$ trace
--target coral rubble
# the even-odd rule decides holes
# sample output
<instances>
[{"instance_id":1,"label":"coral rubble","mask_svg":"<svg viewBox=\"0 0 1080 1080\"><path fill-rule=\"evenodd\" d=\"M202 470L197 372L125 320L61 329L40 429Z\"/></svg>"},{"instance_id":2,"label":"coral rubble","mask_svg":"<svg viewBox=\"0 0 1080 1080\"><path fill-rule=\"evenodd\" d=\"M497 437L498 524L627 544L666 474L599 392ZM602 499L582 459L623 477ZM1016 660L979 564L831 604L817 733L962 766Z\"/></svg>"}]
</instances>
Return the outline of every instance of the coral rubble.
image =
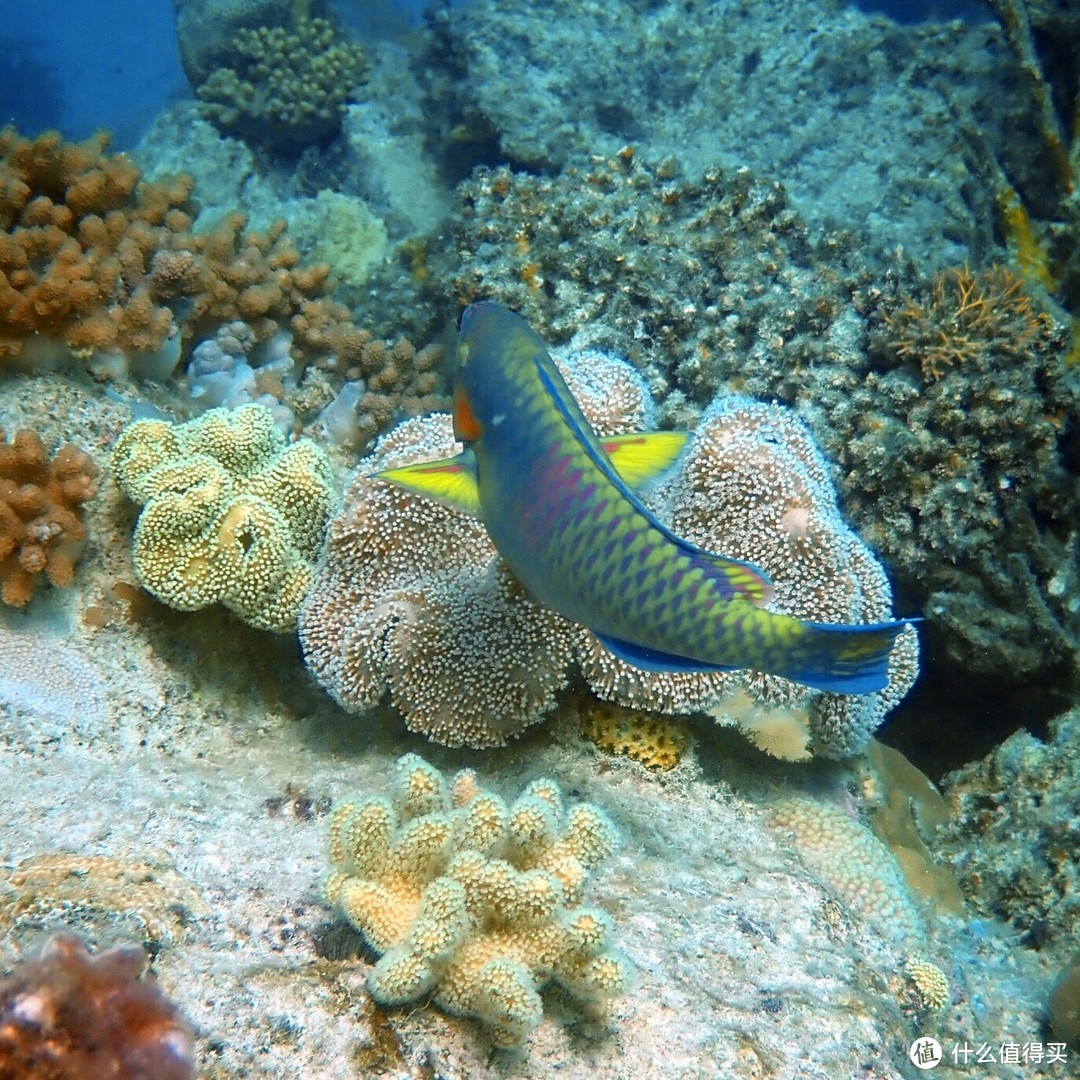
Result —
<instances>
[{"instance_id":1,"label":"coral rubble","mask_svg":"<svg viewBox=\"0 0 1080 1080\"><path fill-rule=\"evenodd\" d=\"M83 921L93 926L98 918L132 923L144 936L147 947L155 948L180 938L185 921L208 912L199 892L161 856L152 854L142 858L52 853L32 856L0 872L0 926L7 934L20 924L39 925L61 921L69 927Z\"/></svg>"},{"instance_id":2,"label":"coral rubble","mask_svg":"<svg viewBox=\"0 0 1080 1080\"><path fill-rule=\"evenodd\" d=\"M192 1032L178 1011L143 972L146 960L141 948L118 946L95 956L72 934L51 937L37 956L21 963L0 985L0 1076L29 1080L184 1080L193 1079Z\"/></svg>"},{"instance_id":3,"label":"coral rubble","mask_svg":"<svg viewBox=\"0 0 1080 1080\"><path fill-rule=\"evenodd\" d=\"M1072 446L1074 417L1080 403L1080 377L1064 363L1062 329L1034 306L1017 276L1000 267L976 272L965 267L943 271L924 287L884 297L869 341L872 369L834 416L849 437L840 459L849 467L843 486L851 513L894 572L899 587L922 602L932 629L940 635L943 650L960 671L990 674L1004 684L1062 672L1067 683L1080 681L1080 610L1073 601L1080 579L1080 541L1075 524L1080 510L1080 488Z\"/></svg>"},{"instance_id":4,"label":"coral rubble","mask_svg":"<svg viewBox=\"0 0 1080 1080\"><path fill-rule=\"evenodd\" d=\"M588 803L565 807L557 786L548 779L534 780L509 807L499 796L480 788L472 770L460 772L450 782L415 754L398 759L392 796L339 807L333 817L330 842L331 874L325 885L326 896L362 933L380 957L367 979L373 997L385 1005L408 1004L430 994L433 1003L451 1013L479 1018L497 1046L519 1046L542 1020L541 988L553 980L585 1004L599 1005L625 991L629 976L628 962L609 945L610 921L603 912L581 906L588 874L614 851L617 831L602 811Z\"/></svg>"},{"instance_id":5,"label":"coral rubble","mask_svg":"<svg viewBox=\"0 0 1080 1080\"><path fill-rule=\"evenodd\" d=\"M951 810L950 820L939 833L934 847L954 869L970 905L983 916L1000 918L1031 937L1033 947L1046 942L1060 948L1075 940L1080 927L1080 864L1075 856L1080 844L1080 822L1076 814L1076 794L1080 787L1080 710L1074 708L1050 724L1050 740L1044 744L1025 730L1014 733L982 760L965 766L945 778L945 795Z\"/></svg>"},{"instance_id":6,"label":"coral rubble","mask_svg":"<svg viewBox=\"0 0 1080 1080\"><path fill-rule=\"evenodd\" d=\"M97 468L88 454L71 444L64 445L50 459L38 434L26 429L18 431L9 444L0 429L0 600L13 607L25 607L42 576L55 586L64 587L72 581L75 563L83 547L86 535L82 506L97 493Z\"/></svg>"},{"instance_id":7,"label":"coral rubble","mask_svg":"<svg viewBox=\"0 0 1080 1080\"><path fill-rule=\"evenodd\" d=\"M899 27L884 18L869 18L839 0L811 5L743 4L731 18L720 18L713 0L628 0L620 5L551 3L468 6L433 13L432 112L445 114L479 145L498 147L486 160L510 161L532 173L551 174L630 144L660 157L674 153L694 175L723 155L722 165L744 165L781 179L815 227L845 221L881 251L895 244L938 254L944 244L959 247L976 239L964 161L957 160L955 125L941 122L952 96L967 104L996 90L983 33L959 23ZM918 171L916 199L912 174L926 161L950 161L950 169ZM456 79L440 77L449 57Z\"/></svg>"},{"instance_id":8,"label":"coral rubble","mask_svg":"<svg viewBox=\"0 0 1080 1080\"><path fill-rule=\"evenodd\" d=\"M323 451L306 438L287 446L269 411L259 405L245 405L235 410L215 409L181 426L150 420L135 421L122 432L113 450L112 469L125 495L142 507L133 540L133 561L142 585L165 604L181 610L194 610L221 602L253 626L284 633L295 629L298 608L311 583L314 564L334 497L332 470Z\"/></svg>"}]
</instances>

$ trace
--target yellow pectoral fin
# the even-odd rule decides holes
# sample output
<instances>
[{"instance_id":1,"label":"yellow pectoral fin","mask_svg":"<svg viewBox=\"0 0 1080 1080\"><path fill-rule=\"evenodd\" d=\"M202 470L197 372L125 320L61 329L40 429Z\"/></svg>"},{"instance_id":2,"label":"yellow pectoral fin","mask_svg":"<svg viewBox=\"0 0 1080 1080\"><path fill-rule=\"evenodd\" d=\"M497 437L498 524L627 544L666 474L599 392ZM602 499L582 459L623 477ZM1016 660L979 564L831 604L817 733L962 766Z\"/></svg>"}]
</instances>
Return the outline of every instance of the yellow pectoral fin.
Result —
<instances>
[{"instance_id":1,"label":"yellow pectoral fin","mask_svg":"<svg viewBox=\"0 0 1080 1080\"><path fill-rule=\"evenodd\" d=\"M373 474L373 478L384 480L410 492L419 494L465 514L475 517L481 516L474 462L471 452L467 451L454 457L389 469Z\"/></svg>"},{"instance_id":2,"label":"yellow pectoral fin","mask_svg":"<svg viewBox=\"0 0 1080 1080\"><path fill-rule=\"evenodd\" d=\"M689 432L658 432L636 433L601 438L601 443L612 464L629 488L637 488L660 475L671 466L678 457L689 438Z\"/></svg>"}]
</instances>

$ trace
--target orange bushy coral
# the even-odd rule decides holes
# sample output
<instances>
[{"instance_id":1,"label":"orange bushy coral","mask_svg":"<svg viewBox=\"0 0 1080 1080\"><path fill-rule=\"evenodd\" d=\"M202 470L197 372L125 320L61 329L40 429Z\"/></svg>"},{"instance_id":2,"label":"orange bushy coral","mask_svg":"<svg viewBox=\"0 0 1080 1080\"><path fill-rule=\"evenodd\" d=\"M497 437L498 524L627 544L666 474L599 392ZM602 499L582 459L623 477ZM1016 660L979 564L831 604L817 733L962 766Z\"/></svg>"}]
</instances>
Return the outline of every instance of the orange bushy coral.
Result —
<instances>
[{"instance_id":1,"label":"orange bushy coral","mask_svg":"<svg viewBox=\"0 0 1080 1080\"><path fill-rule=\"evenodd\" d=\"M1051 322L1046 315L1035 310L1020 278L1005 267L996 265L984 270L972 270L966 266L944 270L934 276L930 297L906 298L903 307L884 316L890 330L890 347L899 358L918 362L925 382L936 382L942 378L945 368L963 364L1002 341L1009 342L1017 352L1026 349Z\"/></svg>"},{"instance_id":2,"label":"orange bushy coral","mask_svg":"<svg viewBox=\"0 0 1080 1080\"><path fill-rule=\"evenodd\" d=\"M100 133L79 144L66 143L57 132L47 132L32 140L24 139L10 126L0 130L0 361L21 356L29 340L38 339L85 356L97 351L158 349L179 330L171 314L146 288L146 272L155 249L168 245L175 227L188 228L192 219L186 208L193 182L183 177L158 186L142 183L139 170L125 155L107 155L107 135Z\"/></svg>"},{"instance_id":3,"label":"orange bushy coral","mask_svg":"<svg viewBox=\"0 0 1080 1080\"><path fill-rule=\"evenodd\" d=\"M138 168L124 155L108 155L105 132L78 144L66 143L56 131L26 140L10 126L0 130L0 362L39 354L27 343L58 347L85 359L97 354L124 353L131 357L162 352L174 364L184 344L209 336L222 324L243 317L260 341L283 329L294 334L294 353L305 362L326 358L331 346L355 332L348 311L327 298L331 285L326 264L301 266L299 253L285 236L285 221L277 221L264 233L248 233L243 213L230 214L211 233L193 234L192 180L184 175L153 183L142 180Z\"/></svg>"},{"instance_id":4,"label":"orange bushy coral","mask_svg":"<svg viewBox=\"0 0 1080 1080\"><path fill-rule=\"evenodd\" d=\"M24 607L30 599L36 582L42 574L56 587L69 585L86 535L80 507L97 492L97 469L89 455L71 444L64 445L50 461L41 439L31 430L20 430L8 444L0 430L0 599L9 606Z\"/></svg>"}]
</instances>

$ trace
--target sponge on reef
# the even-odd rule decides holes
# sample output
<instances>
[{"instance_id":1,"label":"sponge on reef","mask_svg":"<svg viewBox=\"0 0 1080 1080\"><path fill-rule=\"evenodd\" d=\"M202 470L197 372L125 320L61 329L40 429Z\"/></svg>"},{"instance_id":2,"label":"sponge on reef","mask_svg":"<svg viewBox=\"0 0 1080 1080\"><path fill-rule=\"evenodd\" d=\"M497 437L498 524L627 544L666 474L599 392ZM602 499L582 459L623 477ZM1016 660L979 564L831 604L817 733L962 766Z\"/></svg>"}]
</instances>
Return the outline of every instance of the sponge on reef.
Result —
<instances>
[{"instance_id":1,"label":"sponge on reef","mask_svg":"<svg viewBox=\"0 0 1080 1080\"><path fill-rule=\"evenodd\" d=\"M603 812L587 802L565 809L558 787L551 780L535 779L512 805L479 787L472 770L461 771L451 782L416 754L399 758L391 797L341 805L332 819L330 842L331 871L324 892L381 956L367 979L371 996L384 1005L406 1004L430 995L435 1005L451 1013L479 1018L498 1047L519 1046L542 1019L540 988L554 980L581 1002L596 1006L623 992L629 980L629 962L609 945L610 921L602 911L580 906L588 873L616 849L617 830Z\"/></svg>"},{"instance_id":2,"label":"sponge on reef","mask_svg":"<svg viewBox=\"0 0 1080 1080\"><path fill-rule=\"evenodd\" d=\"M123 430L113 450L112 467L122 491L142 508L134 534L133 562L142 585L165 605L182 610L197 610L221 602L254 627L280 632L294 630L300 603L308 590L334 496L332 469L323 451L306 438L287 446L269 410L257 404L232 410L214 409L181 426L154 420L139 420Z\"/></svg>"}]
</instances>

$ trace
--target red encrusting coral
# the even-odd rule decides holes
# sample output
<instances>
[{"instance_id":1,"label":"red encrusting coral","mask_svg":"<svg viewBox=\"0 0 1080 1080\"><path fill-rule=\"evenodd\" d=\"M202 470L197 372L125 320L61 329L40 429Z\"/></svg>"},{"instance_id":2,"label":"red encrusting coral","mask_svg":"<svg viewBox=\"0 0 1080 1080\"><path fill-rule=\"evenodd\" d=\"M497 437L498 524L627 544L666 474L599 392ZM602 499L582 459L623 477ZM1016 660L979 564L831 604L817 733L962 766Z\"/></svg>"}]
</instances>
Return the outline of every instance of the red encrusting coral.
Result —
<instances>
[{"instance_id":1,"label":"red encrusting coral","mask_svg":"<svg viewBox=\"0 0 1080 1080\"><path fill-rule=\"evenodd\" d=\"M141 948L121 945L94 956L74 934L59 934L48 940L38 955L20 963L8 978L0 982L0 1080L190 1080L194 1075L191 1054L192 1032L176 1007L159 990L152 979L141 977L146 960Z\"/></svg>"},{"instance_id":2,"label":"red encrusting coral","mask_svg":"<svg viewBox=\"0 0 1080 1080\"><path fill-rule=\"evenodd\" d=\"M86 534L80 507L97 492L97 468L88 454L70 443L62 446L50 460L40 436L28 429L18 431L10 444L0 429L0 599L9 606L24 607L30 599L36 582L42 573L56 587L70 584Z\"/></svg>"}]
</instances>

